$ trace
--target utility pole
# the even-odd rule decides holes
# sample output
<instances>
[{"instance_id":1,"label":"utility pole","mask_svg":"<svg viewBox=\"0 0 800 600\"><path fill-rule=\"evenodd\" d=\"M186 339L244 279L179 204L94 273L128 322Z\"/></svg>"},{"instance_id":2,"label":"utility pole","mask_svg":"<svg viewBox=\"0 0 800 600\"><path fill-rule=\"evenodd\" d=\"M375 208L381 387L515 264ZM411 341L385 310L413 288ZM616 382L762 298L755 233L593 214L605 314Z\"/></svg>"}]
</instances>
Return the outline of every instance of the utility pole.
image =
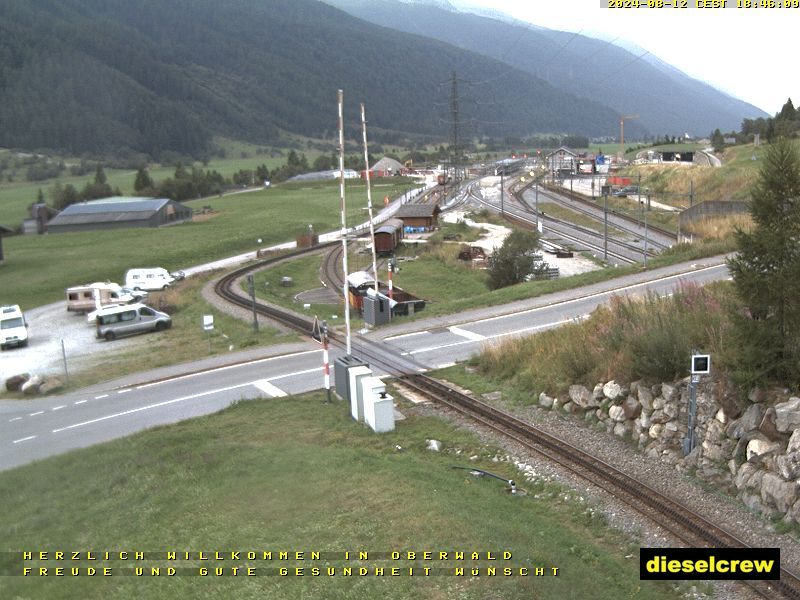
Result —
<instances>
[{"instance_id":1,"label":"utility pole","mask_svg":"<svg viewBox=\"0 0 800 600\"><path fill-rule=\"evenodd\" d=\"M644 231L645 235L644 236L644 267L647 268L647 260L648 238L647 212L648 211L644 211Z\"/></svg>"},{"instance_id":2,"label":"utility pole","mask_svg":"<svg viewBox=\"0 0 800 600\"><path fill-rule=\"evenodd\" d=\"M350 305L349 299L348 278L347 234L346 219L344 166L344 132L343 109L343 91L338 89L338 116L339 138L339 154L340 188L341 236L343 247L343 265L344 275L343 290L345 305L346 343L346 351L347 357L351 355Z\"/></svg>"},{"instance_id":3,"label":"utility pole","mask_svg":"<svg viewBox=\"0 0 800 600\"><path fill-rule=\"evenodd\" d=\"M602 186L602 191L604 199L604 261L607 262L608 258L608 213L607 206L609 187L608 185Z\"/></svg>"},{"instance_id":4,"label":"utility pole","mask_svg":"<svg viewBox=\"0 0 800 600\"><path fill-rule=\"evenodd\" d=\"M504 169L501 168L500 174L501 176L501 201L500 205L501 209L501 215L504 215Z\"/></svg>"},{"instance_id":5,"label":"utility pole","mask_svg":"<svg viewBox=\"0 0 800 600\"><path fill-rule=\"evenodd\" d=\"M373 275L375 280L374 287L376 294L379 290L376 250L375 243L375 234L373 220L373 209L371 197L370 174L370 168L368 156L368 152L366 126L365 107L361 102L361 115L365 166L367 197L367 202L370 234L372 241L372 259Z\"/></svg>"},{"instance_id":6,"label":"utility pole","mask_svg":"<svg viewBox=\"0 0 800 600\"><path fill-rule=\"evenodd\" d=\"M258 332L259 328L256 309L255 289L254 278L253 274L247 275L248 290L251 297L253 316L253 326L254 332Z\"/></svg>"},{"instance_id":7,"label":"utility pole","mask_svg":"<svg viewBox=\"0 0 800 600\"><path fill-rule=\"evenodd\" d=\"M459 151L459 107L458 84L457 75L453 70L451 84L451 110L453 122L452 129L452 164L454 171L454 180L457 184L460 179L458 175Z\"/></svg>"}]
</instances>

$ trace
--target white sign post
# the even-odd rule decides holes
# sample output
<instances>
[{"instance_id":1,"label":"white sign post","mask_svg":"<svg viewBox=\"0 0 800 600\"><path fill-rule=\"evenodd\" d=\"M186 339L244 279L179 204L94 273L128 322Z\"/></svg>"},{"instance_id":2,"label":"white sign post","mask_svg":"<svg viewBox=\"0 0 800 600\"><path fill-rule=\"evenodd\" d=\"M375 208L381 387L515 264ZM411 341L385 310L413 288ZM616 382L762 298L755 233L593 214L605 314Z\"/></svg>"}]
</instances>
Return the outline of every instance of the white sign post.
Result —
<instances>
[{"instance_id":1,"label":"white sign post","mask_svg":"<svg viewBox=\"0 0 800 600\"><path fill-rule=\"evenodd\" d=\"M211 333L214 329L214 319L213 315L203 315L203 330L208 332L209 355L212 351L211 340Z\"/></svg>"}]
</instances>

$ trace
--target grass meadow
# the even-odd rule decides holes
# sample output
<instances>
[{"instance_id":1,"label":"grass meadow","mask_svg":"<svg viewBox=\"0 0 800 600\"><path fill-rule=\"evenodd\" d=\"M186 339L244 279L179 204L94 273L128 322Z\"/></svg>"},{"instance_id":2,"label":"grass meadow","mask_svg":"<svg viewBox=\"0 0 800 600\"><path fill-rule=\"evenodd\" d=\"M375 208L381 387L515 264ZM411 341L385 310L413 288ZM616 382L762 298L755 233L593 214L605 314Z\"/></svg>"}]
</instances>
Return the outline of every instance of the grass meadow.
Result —
<instances>
[{"instance_id":1,"label":"grass meadow","mask_svg":"<svg viewBox=\"0 0 800 600\"><path fill-rule=\"evenodd\" d=\"M676 597L672 585L639 581L637 542L608 529L593 507L551 482L522 482L512 464L490 460L498 451L439 419L411 414L391 433L378 436L352 421L343 403L322 404L323 394L242 402L218 414L157 428L89 449L80 450L0 474L0 501L4 508L0 526L4 573L21 574L21 551L144 551L145 561L103 561L116 577L1 577L0 587L5 598L92 599L228 598L443 599L655 599ZM166 561L165 551L230 551L331 553L318 560L246 561ZM389 552L425 551L512 552L511 560L422 561L390 560ZM510 496L499 480L473 477L452 465L476 465L508 478L516 478L529 495ZM388 568L384 576L310 576L312 566ZM547 576L487 576L486 567L545 567ZM180 567L177 576L145 577L124 576L122 568ZM259 576L213 577L213 567L243 566L249 562ZM430 576L389 576L388 567L445 569ZM305 576L270 576L278 567L305 567ZM461 566L481 568L482 575L458 577L446 574ZM441 454L425 450L427 438L444 442ZM367 559L344 561L343 552L368 551ZM211 568L212 577L194 576L202 565ZM55 568L55 562L30 561L29 566Z\"/></svg>"}]
</instances>

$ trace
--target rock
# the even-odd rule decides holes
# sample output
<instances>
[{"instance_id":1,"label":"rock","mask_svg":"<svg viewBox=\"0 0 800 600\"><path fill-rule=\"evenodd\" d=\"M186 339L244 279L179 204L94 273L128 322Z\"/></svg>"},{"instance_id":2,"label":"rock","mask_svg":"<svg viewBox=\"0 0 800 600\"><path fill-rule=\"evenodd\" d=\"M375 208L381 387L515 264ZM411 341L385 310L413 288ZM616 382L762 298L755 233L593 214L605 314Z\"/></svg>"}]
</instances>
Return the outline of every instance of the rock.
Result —
<instances>
[{"instance_id":1,"label":"rock","mask_svg":"<svg viewBox=\"0 0 800 600\"><path fill-rule=\"evenodd\" d=\"M651 422L657 424L662 424L668 422L670 418L664 411L659 409L654 411L650 416Z\"/></svg>"},{"instance_id":2,"label":"rock","mask_svg":"<svg viewBox=\"0 0 800 600\"><path fill-rule=\"evenodd\" d=\"M621 406L614 405L609 408L609 418L616 422L621 422L626 420L625 411Z\"/></svg>"},{"instance_id":3,"label":"rock","mask_svg":"<svg viewBox=\"0 0 800 600\"><path fill-rule=\"evenodd\" d=\"M787 480L795 480L800 478L800 451L796 451L785 455L781 455L776 458L776 469L783 479Z\"/></svg>"},{"instance_id":4,"label":"rock","mask_svg":"<svg viewBox=\"0 0 800 600\"><path fill-rule=\"evenodd\" d=\"M583 408L597 407L599 403L585 386L581 385L571 385L568 394L572 402Z\"/></svg>"},{"instance_id":5,"label":"rock","mask_svg":"<svg viewBox=\"0 0 800 600\"><path fill-rule=\"evenodd\" d=\"M788 523L794 522L796 523L800 523L800 500L798 500L786 513L784 520Z\"/></svg>"},{"instance_id":6,"label":"rock","mask_svg":"<svg viewBox=\"0 0 800 600\"><path fill-rule=\"evenodd\" d=\"M58 377L48 377L40 387L38 392L41 394L48 394L58 390L62 389L64 384Z\"/></svg>"},{"instance_id":7,"label":"rock","mask_svg":"<svg viewBox=\"0 0 800 600\"><path fill-rule=\"evenodd\" d=\"M14 375L6 380L5 385L7 391L12 392L20 391L21 386L27 381L29 380L30 376L27 372L22 374Z\"/></svg>"},{"instance_id":8,"label":"rock","mask_svg":"<svg viewBox=\"0 0 800 600\"><path fill-rule=\"evenodd\" d=\"M722 426L726 424L728 420L723 408L720 408L715 415L715 420L719 422Z\"/></svg>"},{"instance_id":9,"label":"rock","mask_svg":"<svg viewBox=\"0 0 800 600\"><path fill-rule=\"evenodd\" d=\"M42 383L41 377L37 375L34 375L24 383L20 386L20 391L27 395L33 395L38 394L38 390Z\"/></svg>"},{"instance_id":10,"label":"rock","mask_svg":"<svg viewBox=\"0 0 800 600\"><path fill-rule=\"evenodd\" d=\"M603 383L599 383L594 386L592 393L592 397L593 396L595 400L600 401L604 398L603 391Z\"/></svg>"},{"instance_id":11,"label":"rock","mask_svg":"<svg viewBox=\"0 0 800 600\"><path fill-rule=\"evenodd\" d=\"M557 397L553 399L552 408L554 411L559 409L563 402Z\"/></svg>"},{"instance_id":12,"label":"rock","mask_svg":"<svg viewBox=\"0 0 800 600\"><path fill-rule=\"evenodd\" d=\"M641 413L634 421L635 427L638 422L638 428L642 430L646 430L650 428L651 422L650 415L645 413Z\"/></svg>"},{"instance_id":13,"label":"rock","mask_svg":"<svg viewBox=\"0 0 800 600\"><path fill-rule=\"evenodd\" d=\"M787 447L787 453L794 452L800 450L800 427L794 431L789 440Z\"/></svg>"},{"instance_id":14,"label":"rock","mask_svg":"<svg viewBox=\"0 0 800 600\"><path fill-rule=\"evenodd\" d=\"M562 410L568 414L572 414L577 413L579 409L577 405L573 402L567 401L562 406Z\"/></svg>"},{"instance_id":15,"label":"rock","mask_svg":"<svg viewBox=\"0 0 800 600\"><path fill-rule=\"evenodd\" d=\"M670 421L677 417L679 413L679 409L677 404L672 402L664 404L663 411Z\"/></svg>"},{"instance_id":16,"label":"rock","mask_svg":"<svg viewBox=\"0 0 800 600\"><path fill-rule=\"evenodd\" d=\"M800 427L800 397L792 397L786 402L780 403L775 405L775 424L778 431L784 433L791 432Z\"/></svg>"},{"instance_id":17,"label":"rock","mask_svg":"<svg viewBox=\"0 0 800 600\"><path fill-rule=\"evenodd\" d=\"M677 391L677 387L671 384L662 383L661 388L661 397L667 402L672 402L678 400Z\"/></svg>"},{"instance_id":18,"label":"rock","mask_svg":"<svg viewBox=\"0 0 800 600\"><path fill-rule=\"evenodd\" d=\"M738 421L732 421L736 424L729 436L737 439L746 433L757 429L763 419L766 410L762 404L754 404L749 407Z\"/></svg>"},{"instance_id":19,"label":"rock","mask_svg":"<svg viewBox=\"0 0 800 600\"><path fill-rule=\"evenodd\" d=\"M621 405L625 413L626 419L631 420L635 419L641 414L642 408L641 403L632 396L628 396Z\"/></svg>"},{"instance_id":20,"label":"rock","mask_svg":"<svg viewBox=\"0 0 800 600\"><path fill-rule=\"evenodd\" d=\"M623 422L619 422L615 424L613 431L614 435L620 437L624 437L628 430Z\"/></svg>"},{"instance_id":21,"label":"rock","mask_svg":"<svg viewBox=\"0 0 800 600\"><path fill-rule=\"evenodd\" d=\"M770 407L766 410L758 429L759 431L769 439L773 441L781 440L783 437L781 433L777 430L776 421L776 411L774 407Z\"/></svg>"},{"instance_id":22,"label":"rock","mask_svg":"<svg viewBox=\"0 0 800 600\"><path fill-rule=\"evenodd\" d=\"M704 455L708 460L716 462L721 462L726 458L725 453L722 447L718 445L714 444L708 444L707 442L703 442L702 447L704 451Z\"/></svg>"},{"instance_id":23,"label":"rock","mask_svg":"<svg viewBox=\"0 0 800 600\"><path fill-rule=\"evenodd\" d=\"M548 396L543 392L539 396L539 405L545 408L552 408L554 399Z\"/></svg>"},{"instance_id":24,"label":"rock","mask_svg":"<svg viewBox=\"0 0 800 600\"><path fill-rule=\"evenodd\" d=\"M595 412L596 417L599 421L603 421L606 417L607 416L606 414L602 409L598 408Z\"/></svg>"},{"instance_id":25,"label":"rock","mask_svg":"<svg viewBox=\"0 0 800 600\"><path fill-rule=\"evenodd\" d=\"M603 395L607 398L613 401L620 397L622 388L617 382L613 380L606 383L603 387Z\"/></svg>"},{"instance_id":26,"label":"rock","mask_svg":"<svg viewBox=\"0 0 800 600\"><path fill-rule=\"evenodd\" d=\"M427 444L426 449L431 451L440 452L441 450L442 444L440 441L433 439L429 439L428 441L427 439Z\"/></svg>"},{"instance_id":27,"label":"rock","mask_svg":"<svg viewBox=\"0 0 800 600\"><path fill-rule=\"evenodd\" d=\"M664 406L666 402L661 396L654 398L652 402L652 408L654 411L663 409Z\"/></svg>"},{"instance_id":28,"label":"rock","mask_svg":"<svg viewBox=\"0 0 800 600\"><path fill-rule=\"evenodd\" d=\"M703 452L700 446L695 446L684 458L684 465L692 467L696 467L701 456Z\"/></svg>"},{"instance_id":29,"label":"rock","mask_svg":"<svg viewBox=\"0 0 800 600\"><path fill-rule=\"evenodd\" d=\"M735 476L737 472L737 464L735 460L734 459L730 459L727 464L731 476Z\"/></svg>"},{"instance_id":30,"label":"rock","mask_svg":"<svg viewBox=\"0 0 800 600\"><path fill-rule=\"evenodd\" d=\"M742 496L742 502L751 510L758 513L762 513L766 511L761 503L760 497L752 494L746 494Z\"/></svg>"},{"instance_id":31,"label":"rock","mask_svg":"<svg viewBox=\"0 0 800 600\"><path fill-rule=\"evenodd\" d=\"M660 437L663 430L663 424L655 423L649 428L648 433L649 437L653 439L657 439Z\"/></svg>"},{"instance_id":32,"label":"rock","mask_svg":"<svg viewBox=\"0 0 800 600\"><path fill-rule=\"evenodd\" d=\"M649 412L653 410L653 395L651 391L647 388L643 386L639 386L637 396L639 401L642 406L643 410Z\"/></svg>"},{"instance_id":33,"label":"rock","mask_svg":"<svg viewBox=\"0 0 800 600\"><path fill-rule=\"evenodd\" d=\"M722 423L715 419L708 424L704 440L704 443L714 444L718 444L722 440L723 434L723 428Z\"/></svg>"},{"instance_id":34,"label":"rock","mask_svg":"<svg viewBox=\"0 0 800 600\"><path fill-rule=\"evenodd\" d=\"M747 444L746 456L748 461L750 461L756 457L762 457L769 454L775 454L781 451L781 444L777 442L773 442L760 439L753 439Z\"/></svg>"},{"instance_id":35,"label":"rock","mask_svg":"<svg viewBox=\"0 0 800 600\"><path fill-rule=\"evenodd\" d=\"M789 509L797 500L797 482L785 482L777 475L773 473L766 473L763 477L761 483L761 497L763 502L773 505L780 513L786 513Z\"/></svg>"},{"instance_id":36,"label":"rock","mask_svg":"<svg viewBox=\"0 0 800 600\"><path fill-rule=\"evenodd\" d=\"M502 399L502 391L496 391L483 394L482 393L482 397L489 402L494 402L498 401Z\"/></svg>"},{"instance_id":37,"label":"rock","mask_svg":"<svg viewBox=\"0 0 800 600\"><path fill-rule=\"evenodd\" d=\"M748 396L748 400L752 403L762 403L766 398L766 394L764 390L760 388L754 388L749 391Z\"/></svg>"}]
</instances>

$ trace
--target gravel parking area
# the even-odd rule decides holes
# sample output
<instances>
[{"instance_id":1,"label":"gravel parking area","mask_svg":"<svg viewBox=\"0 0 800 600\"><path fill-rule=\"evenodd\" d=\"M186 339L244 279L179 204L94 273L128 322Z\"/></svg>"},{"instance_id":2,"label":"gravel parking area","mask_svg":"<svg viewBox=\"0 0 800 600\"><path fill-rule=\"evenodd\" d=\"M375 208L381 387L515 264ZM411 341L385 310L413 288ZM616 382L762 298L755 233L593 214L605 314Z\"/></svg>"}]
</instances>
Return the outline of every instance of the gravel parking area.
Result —
<instances>
[{"instance_id":1,"label":"gravel parking area","mask_svg":"<svg viewBox=\"0 0 800 600\"><path fill-rule=\"evenodd\" d=\"M22 373L60 375L64 375L64 363L62 349L62 339L67 360L67 369L72 372L90 367L109 354L128 350L132 347L143 346L147 343L146 336L136 336L117 340L111 343L95 339L95 328L87 323L85 315L68 312L63 301L24 311L29 327L29 343L27 347L7 349L0 354L0 386L11 376Z\"/></svg>"}]
</instances>

